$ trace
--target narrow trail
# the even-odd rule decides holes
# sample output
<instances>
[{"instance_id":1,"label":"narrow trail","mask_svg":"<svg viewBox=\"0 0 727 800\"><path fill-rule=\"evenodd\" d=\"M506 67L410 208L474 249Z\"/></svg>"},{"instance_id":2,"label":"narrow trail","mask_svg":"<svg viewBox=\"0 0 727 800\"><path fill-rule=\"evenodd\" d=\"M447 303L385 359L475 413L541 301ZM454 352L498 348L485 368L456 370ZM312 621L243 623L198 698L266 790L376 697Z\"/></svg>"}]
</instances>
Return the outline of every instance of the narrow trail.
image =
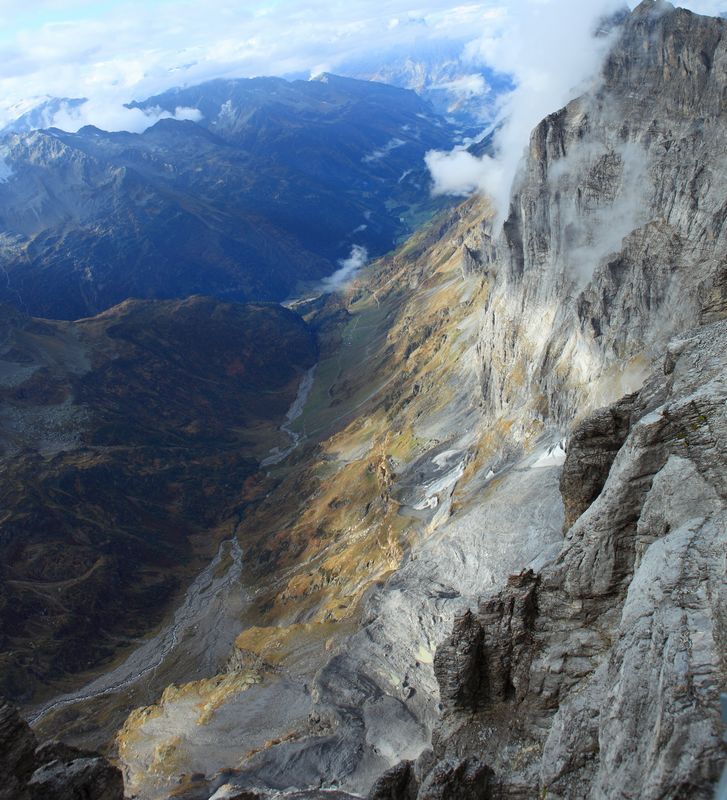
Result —
<instances>
[{"instance_id":1,"label":"narrow trail","mask_svg":"<svg viewBox=\"0 0 727 800\"><path fill-rule=\"evenodd\" d=\"M236 604L229 602L230 595L241 594L242 552L239 542L235 537L222 542L215 557L197 577L188 589L170 624L130 654L122 664L76 691L60 696L33 710L27 717L29 724L37 723L50 713L60 708L123 691L152 676L165 660L171 657L184 641L184 660L196 659L201 668L215 667L220 659L226 656L237 629L228 623L234 623L237 616ZM227 554L232 559L229 567L220 575L215 575Z\"/></svg>"}]
</instances>

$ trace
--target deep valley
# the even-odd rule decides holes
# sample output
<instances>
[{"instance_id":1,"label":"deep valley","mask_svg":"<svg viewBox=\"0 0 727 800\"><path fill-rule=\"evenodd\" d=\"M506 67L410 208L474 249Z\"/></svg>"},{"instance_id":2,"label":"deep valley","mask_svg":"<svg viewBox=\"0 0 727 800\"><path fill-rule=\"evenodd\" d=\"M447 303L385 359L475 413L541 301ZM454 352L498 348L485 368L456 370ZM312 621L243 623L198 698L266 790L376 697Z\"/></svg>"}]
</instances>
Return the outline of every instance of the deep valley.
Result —
<instances>
[{"instance_id":1,"label":"deep valley","mask_svg":"<svg viewBox=\"0 0 727 800\"><path fill-rule=\"evenodd\" d=\"M479 192L460 199L431 197L423 153L454 144L454 128L411 92L349 79L219 81L167 92L134 105L141 109L199 108L200 121L163 120L140 135L90 129L9 134L17 177L0 185L6 304L0 310L0 695L0 771L8 800L172 800L468 800L618 798L712 798L726 759L719 700L727 685L727 22L647 0L598 28L607 45L597 78L533 128L504 212ZM340 281L330 281L355 244L368 250ZM493 140L485 138L468 155L489 158Z\"/></svg>"}]
</instances>

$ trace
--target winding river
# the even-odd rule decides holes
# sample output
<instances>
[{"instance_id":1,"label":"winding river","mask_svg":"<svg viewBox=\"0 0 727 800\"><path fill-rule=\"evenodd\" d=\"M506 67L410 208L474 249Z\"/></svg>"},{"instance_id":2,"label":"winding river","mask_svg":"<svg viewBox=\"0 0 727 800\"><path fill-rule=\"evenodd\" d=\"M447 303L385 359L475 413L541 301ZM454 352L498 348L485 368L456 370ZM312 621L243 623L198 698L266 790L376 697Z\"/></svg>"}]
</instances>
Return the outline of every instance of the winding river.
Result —
<instances>
[{"instance_id":1,"label":"winding river","mask_svg":"<svg viewBox=\"0 0 727 800\"><path fill-rule=\"evenodd\" d=\"M315 373L317 368L317 364L306 372L300 384L296 398L287 413L285 421L280 428L289 438L291 443L287 448L281 449L277 447L270 451L270 455L260 462L260 468L276 465L281 462L298 447L305 435L293 431L290 427L302 414L309 395L314 383Z\"/></svg>"},{"instance_id":2,"label":"winding river","mask_svg":"<svg viewBox=\"0 0 727 800\"><path fill-rule=\"evenodd\" d=\"M131 653L121 664L77 690L57 697L31 710L27 717L31 724L38 723L51 712L79 703L122 692L152 679L162 665L174 667L177 661L180 667L176 672L190 679L214 674L229 655L240 626L240 614L248 598L241 583L242 551L237 537L222 542L214 558L191 584L170 623ZM304 437L291 429L291 425L301 416L314 382L316 365L305 373L293 402L280 429L289 437L291 445L284 449L276 448L260 463L261 468L278 464L297 448Z\"/></svg>"},{"instance_id":3,"label":"winding river","mask_svg":"<svg viewBox=\"0 0 727 800\"><path fill-rule=\"evenodd\" d=\"M132 652L123 663L77 690L60 696L32 710L27 719L32 724L37 723L52 711L81 702L120 692L151 678L164 662L179 657L185 664L196 663L199 673L214 671L229 654L235 636L239 631L239 615L246 598L241 585L242 551L236 537L222 542L214 558L189 587L171 622L158 633Z\"/></svg>"}]
</instances>

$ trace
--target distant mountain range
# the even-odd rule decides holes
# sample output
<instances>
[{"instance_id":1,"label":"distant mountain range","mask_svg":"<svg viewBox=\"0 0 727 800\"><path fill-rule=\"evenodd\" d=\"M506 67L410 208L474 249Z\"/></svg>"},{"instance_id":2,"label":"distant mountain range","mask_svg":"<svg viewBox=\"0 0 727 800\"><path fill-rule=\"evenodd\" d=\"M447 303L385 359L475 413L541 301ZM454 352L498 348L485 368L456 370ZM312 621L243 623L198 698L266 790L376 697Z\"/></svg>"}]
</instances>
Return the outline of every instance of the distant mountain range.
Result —
<instances>
[{"instance_id":1,"label":"distant mountain range","mask_svg":"<svg viewBox=\"0 0 727 800\"><path fill-rule=\"evenodd\" d=\"M0 263L5 274L0 299L38 316L69 319L94 314L129 297L156 298L182 297L197 293L235 300L283 300L302 283L314 282L334 272L356 244L373 256L385 252L444 203L430 200L423 155L432 148L450 147L456 139L455 129L414 92L378 83L324 75L313 81L288 81L278 78L220 81L165 93L132 106L173 112L180 106L199 109L200 122L163 119L142 134L108 133L89 126L72 135L55 129L9 133L0 142Z\"/></svg>"},{"instance_id":2,"label":"distant mountain range","mask_svg":"<svg viewBox=\"0 0 727 800\"><path fill-rule=\"evenodd\" d=\"M18 115L14 118L0 130L0 135L11 133L19 133L48 128L53 125L56 117L62 110L72 110L80 107L86 102L86 98L65 98L47 97L32 103L29 108L23 107L17 109Z\"/></svg>"},{"instance_id":3,"label":"distant mountain range","mask_svg":"<svg viewBox=\"0 0 727 800\"><path fill-rule=\"evenodd\" d=\"M498 101L502 94L513 88L512 79L508 75L497 73L481 65L471 64L462 60L462 46L459 42L446 43L429 43L414 49L403 55L399 52L378 54L346 64L343 69L344 73L361 79L377 81L412 90L432 105L436 112L445 117L465 134L475 136L495 120Z\"/></svg>"}]
</instances>

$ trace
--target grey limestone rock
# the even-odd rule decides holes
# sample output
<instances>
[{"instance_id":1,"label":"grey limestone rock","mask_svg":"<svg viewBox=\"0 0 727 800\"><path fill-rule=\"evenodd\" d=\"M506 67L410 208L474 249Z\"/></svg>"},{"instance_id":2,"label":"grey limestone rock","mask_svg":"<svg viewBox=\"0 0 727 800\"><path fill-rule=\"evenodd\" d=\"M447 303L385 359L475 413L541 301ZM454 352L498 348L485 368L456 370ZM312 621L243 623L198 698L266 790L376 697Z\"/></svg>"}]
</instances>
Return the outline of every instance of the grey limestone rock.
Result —
<instances>
[{"instance_id":1,"label":"grey limestone rock","mask_svg":"<svg viewBox=\"0 0 727 800\"><path fill-rule=\"evenodd\" d=\"M45 743L39 746L33 731L13 706L7 703L0 703L0 800L123 800L124 790L121 772L98 754L83 752L59 742Z\"/></svg>"},{"instance_id":2,"label":"grey limestone rock","mask_svg":"<svg viewBox=\"0 0 727 800\"><path fill-rule=\"evenodd\" d=\"M457 761L451 759L440 761L432 770L424 781L417 796L417 800L488 800L492 795L490 789L490 782L492 771L475 757L470 757Z\"/></svg>"},{"instance_id":3,"label":"grey limestone rock","mask_svg":"<svg viewBox=\"0 0 727 800\"><path fill-rule=\"evenodd\" d=\"M564 531L568 530L599 494L604 485L615 456L628 434L634 396L628 395L615 404L594 413L579 424L569 438L567 455L560 478L560 487L565 509Z\"/></svg>"},{"instance_id":4,"label":"grey limestone rock","mask_svg":"<svg viewBox=\"0 0 727 800\"><path fill-rule=\"evenodd\" d=\"M724 756L719 723L719 693L727 683L724 658L727 647L725 552L727 548L727 304L727 170L725 164L727 21L699 16L660 1L646 0L627 18L605 63L598 87L543 120L533 133L502 232L494 248L483 241L479 262L493 285L483 312L478 349L483 411L493 419L536 419L572 432L561 480L567 537L557 558L519 586L512 583L480 604L476 617L483 632L479 668L468 657L470 629L454 632L437 658L443 698L468 698L467 702L450 703L432 739L442 764L471 754L493 769L497 796L576 798L709 798ZM470 686L480 686L474 702Z\"/></svg>"},{"instance_id":5,"label":"grey limestone rock","mask_svg":"<svg viewBox=\"0 0 727 800\"><path fill-rule=\"evenodd\" d=\"M57 760L40 767L35 771L28 784L31 800L118 800L123 797L123 781L120 771L102 757L81 757L68 762Z\"/></svg>"},{"instance_id":6,"label":"grey limestone rock","mask_svg":"<svg viewBox=\"0 0 727 800\"><path fill-rule=\"evenodd\" d=\"M3 702L0 706L0 800L21 800L27 796L26 785L35 767L35 754L36 740L31 730L14 707Z\"/></svg>"},{"instance_id":7,"label":"grey limestone rock","mask_svg":"<svg viewBox=\"0 0 727 800\"><path fill-rule=\"evenodd\" d=\"M518 574L510 576L502 592L481 602L479 610L479 618L483 631L483 665L486 665L480 679L484 687L484 695L489 703L514 699L519 701L525 696L528 686L529 655L533 639L533 627L537 612L537 589L540 578L531 569Z\"/></svg>"},{"instance_id":8,"label":"grey limestone rock","mask_svg":"<svg viewBox=\"0 0 727 800\"><path fill-rule=\"evenodd\" d=\"M725 556L727 549L727 321L704 326L683 338L670 376L656 375L633 400L634 414L626 440L617 453L603 489L570 530L560 556L538 576L519 576L495 597L482 603L477 615L484 634L480 672L483 683L499 682L497 691L488 691L486 705L445 718L435 738L437 755L443 760L466 751L494 768L494 783L503 796L537 797L540 791L559 798L641 797L710 797L723 757L719 716L719 693L725 686L724 654L727 650ZM582 427L599 437L601 428L595 424Z\"/></svg>"},{"instance_id":9,"label":"grey limestone rock","mask_svg":"<svg viewBox=\"0 0 727 800\"><path fill-rule=\"evenodd\" d=\"M639 387L670 339L696 325L724 317L727 274L727 173L724 148L727 41L727 21L701 16L661 3L646 2L628 17L606 61L598 86L542 121L533 132L527 156L511 196L509 212L495 251L486 244L490 231L483 231L482 270L496 277L482 317L479 351L483 401L490 414L519 416L527 411L565 427L584 412L602 407Z\"/></svg>"},{"instance_id":10,"label":"grey limestone rock","mask_svg":"<svg viewBox=\"0 0 727 800\"><path fill-rule=\"evenodd\" d=\"M416 800L417 788L414 772L414 764L410 761L402 761L383 774L374 784L368 795L368 800Z\"/></svg>"},{"instance_id":11,"label":"grey limestone rock","mask_svg":"<svg viewBox=\"0 0 727 800\"><path fill-rule=\"evenodd\" d=\"M469 610L455 620L451 635L437 648L434 659L434 673L439 685L442 704L447 708L475 710L478 706L481 689L481 677L478 669L483 657L483 630L479 621L473 613Z\"/></svg>"}]
</instances>

